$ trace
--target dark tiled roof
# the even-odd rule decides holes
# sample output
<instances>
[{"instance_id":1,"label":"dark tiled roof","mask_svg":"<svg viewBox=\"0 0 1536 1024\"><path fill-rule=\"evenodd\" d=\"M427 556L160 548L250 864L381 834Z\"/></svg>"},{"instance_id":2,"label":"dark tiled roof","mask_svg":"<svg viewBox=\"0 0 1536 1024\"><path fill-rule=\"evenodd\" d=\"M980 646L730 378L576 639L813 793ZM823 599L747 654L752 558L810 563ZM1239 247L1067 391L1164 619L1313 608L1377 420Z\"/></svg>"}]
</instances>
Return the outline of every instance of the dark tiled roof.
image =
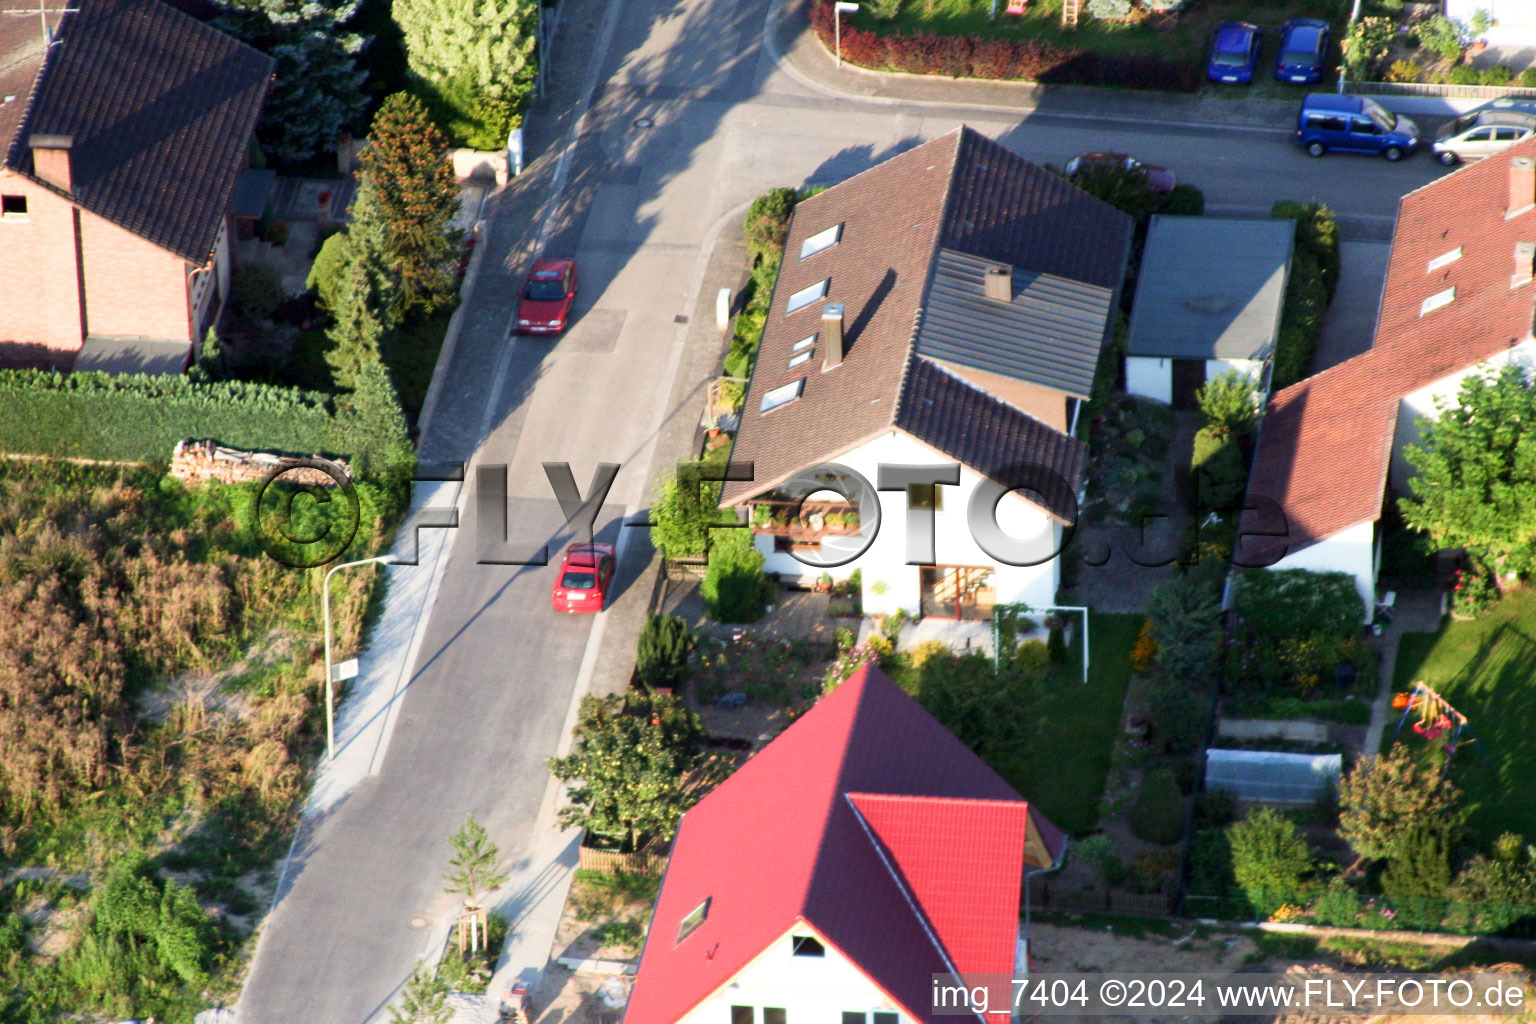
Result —
<instances>
[{"instance_id":1,"label":"dark tiled roof","mask_svg":"<svg viewBox=\"0 0 1536 1024\"><path fill-rule=\"evenodd\" d=\"M1132 231L1131 219L969 128L965 126L893 158L797 205L732 458L755 463L754 481L726 483L721 501L729 506L774 488L799 470L826 461L892 428L919 317L928 301L931 275L941 246L1030 271L1073 279L1118 293ZM827 279L826 301L845 305L846 356L840 366L823 372L823 343L818 337L814 358L796 368L788 365L792 344L819 331L822 302L786 314L785 297ZM803 378L802 397L763 414L758 405L761 394ZM838 244L801 260L798 255L805 238L841 224Z\"/></svg>"},{"instance_id":2,"label":"dark tiled roof","mask_svg":"<svg viewBox=\"0 0 1536 1024\"><path fill-rule=\"evenodd\" d=\"M983 279L990 268L1009 269L1007 264L940 248L924 312L916 337L917 354L994 372L1087 399L1090 393L1115 294L1113 289L1021 268L1012 268L1013 302L1005 303L985 297Z\"/></svg>"},{"instance_id":3,"label":"dark tiled roof","mask_svg":"<svg viewBox=\"0 0 1536 1024\"><path fill-rule=\"evenodd\" d=\"M914 358L905 380L895 425L950 457L1007 486L1027 486L1041 495L1043 506L1066 523L1076 521L1076 493L1079 488L1085 454L1085 445L920 358Z\"/></svg>"},{"instance_id":4,"label":"dark tiled roof","mask_svg":"<svg viewBox=\"0 0 1536 1024\"><path fill-rule=\"evenodd\" d=\"M202 263L211 251L267 89L273 65L272 59L158 0L78 0L79 13L68 16L40 74L24 124L12 134L5 163L24 174L34 174L28 140L33 133L72 136L71 169L75 200L82 206L193 262Z\"/></svg>"},{"instance_id":5,"label":"dark tiled roof","mask_svg":"<svg viewBox=\"0 0 1536 1024\"><path fill-rule=\"evenodd\" d=\"M1529 140L1499 155L1465 167L1403 197L1400 203L1374 345L1369 351L1275 394L1263 423L1248 487L1249 498L1266 497L1278 503L1289 528L1291 553L1354 525L1379 518L1387 484L1399 404L1403 398L1505 351L1531 336L1536 304L1536 283L1511 286L1517 242L1536 242L1536 209L1505 217L1510 195L1510 160L1536 156L1536 140ZM1455 298L1447 305L1421 314L1424 299L1454 286ZM1461 256L1431 271L1429 262L1460 249ZM1278 550L1278 541L1270 540L1238 552ZM1244 529L1268 526L1257 515L1245 517Z\"/></svg>"}]
</instances>

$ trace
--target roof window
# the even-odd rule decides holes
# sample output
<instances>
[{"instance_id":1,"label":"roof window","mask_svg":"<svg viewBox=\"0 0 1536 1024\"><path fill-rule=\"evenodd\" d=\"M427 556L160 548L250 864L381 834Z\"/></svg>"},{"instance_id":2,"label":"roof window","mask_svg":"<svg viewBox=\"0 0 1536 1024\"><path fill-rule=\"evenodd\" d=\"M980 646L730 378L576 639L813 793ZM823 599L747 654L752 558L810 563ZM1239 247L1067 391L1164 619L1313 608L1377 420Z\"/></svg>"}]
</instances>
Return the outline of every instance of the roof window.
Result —
<instances>
[{"instance_id":1,"label":"roof window","mask_svg":"<svg viewBox=\"0 0 1536 1024\"><path fill-rule=\"evenodd\" d=\"M809 361L814 354L814 350L807 350L791 356L788 362L788 367L793 368L797 367Z\"/></svg>"},{"instance_id":2,"label":"roof window","mask_svg":"<svg viewBox=\"0 0 1536 1024\"><path fill-rule=\"evenodd\" d=\"M840 223L810 236L803 241L799 256L802 260L833 246L840 240L840 233L843 225Z\"/></svg>"},{"instance_id":3,"label":"roof window","mask_svg":"<svg viewBox=\"0 0 1536 1024\"><path fill-rule=\"evenodd\" d=\"M1454 286L1431 295L1424 299L1421 305L1420 317L1450 304L1455 298L1456 290Z\"/></svg>"},{"instance_id":4,"label":"roof window","mask_svg":"<svg viewBox=\"0 0 1536 1024\"><path fill-rule=\"evenodd\" d=\"M760 406L760 412L765 413L799 398L803 390L804 378L799 378L791 382L771 390L763 395Z\"/></svg>"},{"instance_id":5,"label":"roof window","mask_svg":"<svg viewBox=\"0 0 1536 1024\"><path fill-rule=\"evenodd\" d=\"M816 335L814 334L795 342L790 351L793 353L801 352L812 347L816 339Z\"/></svg>"},{"instance_id":6,"label":"roof window","mask_svg":"<svg viewBox=\"0 0 1536 1024\"><path fill-rule=\"evenodd\" d=\"M702 903L682 919L679 926L677 942L681 943L706 920L712 899L708 896Z\"/></svg>"},{"instance_id":7,"label":"roof window","mask_svg":"<svg viewBox=\"0 0 1536 1024\"><path fill-rule=\"evenodd\" d=\"M1454 249L1447 252L1429 261L1427 267L1427 272L1432 272L1458 260L1463 256L1463 247L1459 246Z\"/></svg>"},{"instance_id":8,"label":"roof window","mask_svg":"<svg viewBox=\"0 0 1536 1024\"><path fill-rule=\"evenodd\" d=\"M801 289L790 296L787 302L786 313L792 313L826 297L829 279L824 279L817 283Z\"/></svg>"}]
</instances>

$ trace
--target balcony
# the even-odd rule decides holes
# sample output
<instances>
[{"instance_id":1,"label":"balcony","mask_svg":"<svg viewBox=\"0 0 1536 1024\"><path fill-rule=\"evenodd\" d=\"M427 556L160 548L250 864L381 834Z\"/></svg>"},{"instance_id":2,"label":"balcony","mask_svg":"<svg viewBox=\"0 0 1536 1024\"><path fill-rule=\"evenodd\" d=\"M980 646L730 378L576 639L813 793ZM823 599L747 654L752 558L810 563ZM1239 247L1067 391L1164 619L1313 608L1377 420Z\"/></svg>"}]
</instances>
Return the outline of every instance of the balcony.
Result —
<instances>
[{"instance_id":1,"label":"balcony","mask_svg":"<svg viewBox=\"0 0 1536 1024\"><path fill-rule=\"evenodd\" d=\"M819 545L823 537L858 533L860 529L859 509L854 503L833 501L806 501L802 503L776 499L763 499L752 503L751 522L754 533L776 536L780 548Z\"/></svg>"}]
</instances>

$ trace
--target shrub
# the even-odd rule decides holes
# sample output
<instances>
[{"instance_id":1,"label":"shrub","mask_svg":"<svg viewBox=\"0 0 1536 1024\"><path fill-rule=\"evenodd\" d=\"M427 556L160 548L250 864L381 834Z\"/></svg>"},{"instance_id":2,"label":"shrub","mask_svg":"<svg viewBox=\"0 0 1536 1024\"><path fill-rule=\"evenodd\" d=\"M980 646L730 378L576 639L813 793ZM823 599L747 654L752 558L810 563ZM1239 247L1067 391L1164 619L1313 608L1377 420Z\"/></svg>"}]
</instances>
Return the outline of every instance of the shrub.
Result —
<instances>
[{"instance_id":1,"label":"shrub","mask_svg":"<svg viewBox=\"0 0 1536 1024\"><path fill-rule=\"evenodd\" d=\"M1458 65L1450 69L1447 75L1447 83L1455 85L1479 85L1481 76L1479 70L1471 65Z\"/></svg>"},{"instance_id":2,"label":"shrub","mask_svg":"<svg viewBox=\"0 0 1536 1024\"><path fill-rule=\"evenodd\" d=\"M1319 203L1301 203L1282 200L1272 206L1272 216L1296 220L1297 234L1272 372L1272 388L1277 391L1310 375L1317 339L1326 309L1336 287L1339 269L1338 228L1331 211Z\"/></svg>"},{"instance_id":3,"label":"shrub","mask_svg":"<svg viewBox=\"0 0 1536 1024\"><path fill-rule=\"evenodd\" d=\"M1142 783L1130 814L1130 825L1135 835L1150 842L1166 845L1178 842L1183 832L1183 800L1173 772L1165 769L1148 774Z\"/></svg>"},{"instance_id":4,"label":"shrub","mask_svg":"<svg viewBox=\"0 0 1536 1024\"><path fill-rule=\"evenodd\" d=\"M1479 84L1483 86L1504 87L1511 83L1513 76L1512 69L1506 65L1496 65L1479 70Z\"/></svg>"},{"instance_id":5,"label":"shrub","mask_svg":"<svg viewBox=\"0 0 1536 1024\"><path fill-rule=\"evenodd\" d=\"M1418 21L1415 26L1415 31L1419 37L1421 46L1436 53L1446 61L1455 62L1461 59L1464 47L1463 26L1442 14L1436 14Z\"/></svg>"},{"instance_id":6,"label":"shrub","mask_svg":"<svg viewBox=\"0 0 1536 1024\"><path fill-rule=\"evenodd\" d=\"M1189 892L1208 895L1225 895L1235 884L1232 868L1232 854L1225 829L1212 828L1199 832L1191 843Z\"/></svg>"},{"instance_id":7,"label":"shrub","mask_svg":"<svg viewBox=\"0 0 1536 1024\"><path fill-rule=\"evenodd\" d=\"M1132 9L1131 0L1088 0L1085 6L1089 14L1096 18L1108 20L1122 20L1129 17Z\"/></svg>"},{"instance_id":8,"label":"shrub","mask_svg":"<svg viewBox=\"0 0 1536 1024\"><path fill-rule=\"evenodd\" d=\"M1165 215L1184 216L1203 216L1205 205L1205 198L1202 190L1196 186L1186 183L1180 183L1175 185L1166 198L1164 206L1161 212Z\"/></svg>"},{"instance_id":9,"label":"shrub","mask_svg":"<svg viewBox=\"0 0 1536 1024\"><path fill-rule=\"evenodd\" d=\"M1014 653L1013 662L1015 669L1027 675L1039 674L1047 670L1052 661L1051 654L1045 642L1031 639L1019 644Z\"/></svg>"},{"instance_id":10,"label":"shrub","mask_svg":"<svg viewBox=\"0 0 1536 1024\"><path fill-rule=\"evenodd\" d=\"M1310 853L1305 842L1292 821L1273 808L1259 808L1249 812L1243 821L1231 825L1227 830L1235 880L1262 915L1267 915L1284 901L1295 896L1301 888L1302 879L1311 869Z\"/></svg>"},{"instance_id":11,"label":"shrub","mask_svg":"<svg viewBox=\"0 0 1536 1024\"><path fill-rule=\"evenodd\" d=\"M1343 572L1315 572L1308 570L1277 570L1259 569L1245 572L1237 579L1232 609L1257 636L1278 640L1320 633L1351 637L1360 632L1364 618L1364 606L1351 575Z\"/></svg>"},{"instance_id":12,"label":"shrub","mask_svg":"<svg viewBox=\"0 0 1536 1024\"><path fill-rule=\"evenodd\" d=\"M1372 79L1377 63L1385 56L1396 37L1396 25L1394 19L1386 17L1364 17L1355 22L1341 43L1346 76L1355 81Z\"/></svg>"},{"instance_id":13,"label":"shrub","mask_svg":"<svg viewBox=\"0 0 1536 1024\"><path fill-rule=\"evenodd\" d=\"M868 0L864 5L864 10L877 20L886 21L895 20L899 15L903 0Z\"/></svg>"},{"instance_id":14,"label":"shrub","mask_svg":"<svg viewBox=\"0 0 1536 1024\"><path fill-rule=\"evenodd\" d=\"M1169 753L1186 754L1197 748L1204 734L1205 710L1196 696L1179 679L1164 679L1157 682L1152 688L1148 698L1148 712L1155 735Z\"/></svg>"},{"instance_id":15,"label":"shrub","mask_svg":"<svg viewBox=\"0 0 1536 1024\"><path fill-rule=\"evenodd\" d=\"M1536 67L1530 67L1523 70L1518 77L1518 83L1520 87L1530 89L1536 89Z\"/></svg>"},{"instance_id":16,"label":"shrub","mask_svg":"<svg viewBox=\"0 0 1536 1024\"><path fill-rule=\"evenodd\" d=\"M1394 900L1444 897L1451 883L1451 834L1445 822L1431 818L1414 822L1404 829L1396 844L1396 848L1382 877L1383 891Z\"/></svg>"},{"instance_id":17,"label":"shrub","mask_svg":"<svg viewBox=\"0 0 1536 1024\"><path fill-rule=\"evenodd\" d=\"M1202 509L1230 509L1241 499L1246 488L1247 475L1238 435L1225 432L1210 425L1200 429L1195 436L1192 457L1192 465L1198 505Z\"/></svg>"},{"instance_id":18,"label":"shrub","mask_svg":"<svg viewBox=\"0 0 1536 1024\"><path fill-rule=\"evenodd\" d=\"M703 555L726 533L746 533L746 530L718 530L710 528L734 520L731 513L716 507L720 486L719 482L700 479L701 463L680 463L674 473L664 481L652 504L650 511L652 544L665 558L676 559Z\"/></svg>"},{"instance_id":19,"label":"shrub","mask_svg":"<svg viewBox=\"0 0 1536 1024\"><path fill-rule=\"evenodd\" d=\"M744 229L749 247L755 256L766 252L781 250L788 231L794 208L798 200L798 193L793 188L781 187L772 189L754 199L745 218Z\"/></svg>"},{"instance_id":20,"label":"shrub","mask_svg":"<svg viewBox=\"0 0 1536 1024\"><path fill-rule=\"evenodd\" d=\"M650 687L677 687L686 676L688 656L693 646L693 638L685 620L678 616L652 613L648 617L638 641L636 671L641 682Z\"/></svg>"},{"instance_id":21,"label":"shrub","mask_svg":"<svg viewBox=\"0 0 1536 1024\"><path fill-rule=\"evenodd\" d=\"M347 263L347 234L336 233L327 238L321 246L306 280L306 287L315 293L324 307L329 311Z\"/></svg>"},{"instance_id":22,"label":"shrub","mask_svg":"<svg viewBox=\"0 0 1536 1024\"><path fill-rule=\"evenodd\" d=\"M261 261L252 261L242 264L237 268L231 281L229 299L231 311L242 320L257 321L270 318L285 297L280 274L271 264Z\"/></svg>"},{"instance_id":23,"label":"shrub","mask_svg":"<svg viewBox=\"0 0 1536 1024\"><path fill-rule=\"evenodd\" d=\"M1077 846L1077 852L1084 861L1095 866L1099 872L1102 883L1107 886L1114 886L1124 879L1126 870L1122 859L1115 850L1113 840L1107 835L1100 833L1084 838Z\"/></svg>"},{"instance_id":24,"label":"shrub","mask_svg":"<svg viewBox=\"0 0 1536 1024\"><path fill-rule=\"evenodd\" d=\"M1199 819L1205 826L1224 826L1235 820L1236 798L1233 791L1218 787L1199 794L1196 799L1196 806Z\"/></svg>"},{"instance_id":25,"label":"shrub","mask_svg":"<svg viewBox=\"0 0 1536 1024\"><path fill-rule=\"evenodd\" d=\"M932 659L948 657L952 654L950 647L943 641L934 639L922 641L908 652L908 658L912 668L921 671Z\"/></svg>"},{"instance_id":26,"label":"shrub","mask_svg":"<svg viewBox=\"0 0 1536 1024\"><path fill-rule=\"evenodd\" d=\"M720 622L739 623L752 622L763 617L772 594L772 585L763 572L764 556L755 550L750 531L742 529L714 530L705 576L699 587L710 617Z\"/></svg>"},{"instance_id":27,"label":"shrub","mask_svg":"<svg viewBox=\"0 0 1536 1024\"><path fill-rule=\"evenodd\" d=\"M1132 649L1130 656L1133 670L1138 673L1146 673L1151 667L1157 655L1158 649L1157 643L1152 634L1153 625L1150 619L1146 619L1143 623L1136 642Z\"/></svg>"},{"instance_id":28,"label":"shrub","mask_svg":"<svg viewBox=\"0 0 1536 1024\"><path fill-rule=\"evenodd\" d=\"M1311 907L1311 912L1316 923L1320 925L1339 927L1353 927L1358 924L1362 908L1362 899L1345 877L1335 876L1329 882L1324 892L1317 896Z\"/></svg>"},{"instance_id":29,"label":"shrub","mask_svg":"<svg viewBox=\"0 0 1536 1024\"><path fill-rule=\"evenodd\" d=\"M1419 81L1423 71L1422 65L1416 62L1407 60L1392 61L1387 77L1388 81L1398 83L1415 83Z\"/></svg>"},{"instance_id":30,"label":"shrub","mask_svg":"<svg viewBox=\"0 0 1536 1024\"><path fill-rule=\"evenodd\" d=\"M1159 585L1153 592L1148 605L1148 617L1152 622L1152 634L1159 648L1158 663L1170 676L1186 685L1205 682L1214 671L1221 638L1220 622L1222 613L1217 595L1190 575L1181 575Z\"/></svg>"},{"instance_id":31,"label":"shrub","mask_svg":"<svg viewBox=\"0 0 1536 1024\"><path fill-rule=\"evenodd\" d=\"M1222 433L1244 435L1251 432L1259 415L1260 399L1256 382L1252 376L1235 370L1228 370L1207 381L1198 388L1196 397L1206 427Z\"/></svg>"},{"instance_id":32,"label":"shrub","mask_svg":"<svg viewBox=\"0 0 1536 1024\"><path fill-rule=\"evenodd\" d=\"M1012 41L1000 39L978 40L973 48L971 62L971 72L975 77L991 79L1006 79L1012 77L1017 65L1016 48Z\"/></svg>"}]
</instances>

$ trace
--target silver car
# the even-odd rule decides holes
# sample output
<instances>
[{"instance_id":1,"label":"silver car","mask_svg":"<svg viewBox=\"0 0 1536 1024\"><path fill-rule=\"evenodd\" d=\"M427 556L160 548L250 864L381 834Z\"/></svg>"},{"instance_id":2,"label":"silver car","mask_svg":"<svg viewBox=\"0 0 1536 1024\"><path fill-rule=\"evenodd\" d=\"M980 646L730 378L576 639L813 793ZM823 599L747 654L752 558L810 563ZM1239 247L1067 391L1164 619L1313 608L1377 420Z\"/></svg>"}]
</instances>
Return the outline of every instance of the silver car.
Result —
<instances>
[{"instance_id":1,"label":"silver car","mask_svg":"<svg viewBox=\"0 0 1536 1024\"><path fill-rule=\"evenodd\" d=\"M1433 151L1437 159L1447 167L1462 162L1479 160L1499 152L1536 134L1536 115L1508 109L1482 109L1461 115L1442 129L1433 144Z\"/></svg>"}]
</instances>

